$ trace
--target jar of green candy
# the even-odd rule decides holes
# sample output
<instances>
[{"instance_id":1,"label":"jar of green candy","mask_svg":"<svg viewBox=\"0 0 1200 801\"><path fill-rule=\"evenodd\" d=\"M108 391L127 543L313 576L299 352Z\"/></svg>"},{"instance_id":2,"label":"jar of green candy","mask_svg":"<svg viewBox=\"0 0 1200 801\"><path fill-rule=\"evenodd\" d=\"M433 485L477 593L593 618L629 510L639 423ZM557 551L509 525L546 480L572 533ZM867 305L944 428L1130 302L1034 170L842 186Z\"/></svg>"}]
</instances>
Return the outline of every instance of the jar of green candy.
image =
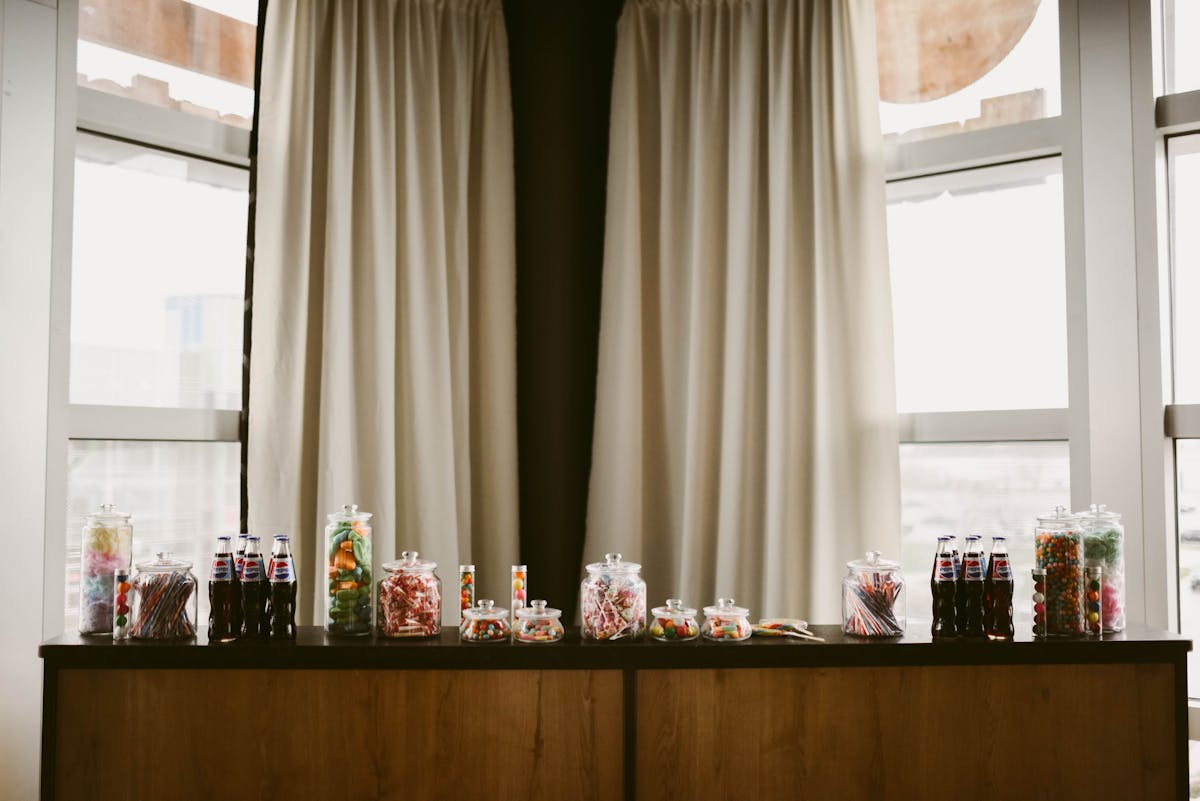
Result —
<instances>
[{"instance_id":1,"label":"jar of green candy","mask_svg":"<svg viewBox=\"0 0 1200 801\"><path fill-rule=\"evenodd\" d=\"M1085 559L1089 565L1093 563L1102 567L1102 577L1099 592L1102 609L1103 631L1107 633L1124 631L1125 623L1125 573L1123 553L1124 532L1120 514L1108 511L1104 505L1091 504L1088 512L1078 515L1083 536ZM1089 602L1094 602L1091 598L1089 589Z\"/></svg>"},{"instance_id":2,"label":"jar of green candy","mask_svg":"<svg viewBox=\"0 0 1200 801\"><path fill-rule=\"evenodd\" d=\"M1051 516L1039 517L1035 533L1035 567L1045 570L1045 633L1052 637L1072 637L1083 635L1084 560L1083 555L1083 540L1078 518L1059 505Z\"/></svg>"},{"instance_id":3,"label":"jar of green candy","mask_svg":"<svg viewBox=\"0 0 1200 801\"><path fill-rule=\"evenodd\" d=\"M356 505L346 505L338 512L328 515L328 524L325 530L327 559L328 590L325 596L325 629L328 634L338 636L363 636L371 634L373 605L372 592L372 568L371 513L359 512Z\"/></svg>"}]
</instances>

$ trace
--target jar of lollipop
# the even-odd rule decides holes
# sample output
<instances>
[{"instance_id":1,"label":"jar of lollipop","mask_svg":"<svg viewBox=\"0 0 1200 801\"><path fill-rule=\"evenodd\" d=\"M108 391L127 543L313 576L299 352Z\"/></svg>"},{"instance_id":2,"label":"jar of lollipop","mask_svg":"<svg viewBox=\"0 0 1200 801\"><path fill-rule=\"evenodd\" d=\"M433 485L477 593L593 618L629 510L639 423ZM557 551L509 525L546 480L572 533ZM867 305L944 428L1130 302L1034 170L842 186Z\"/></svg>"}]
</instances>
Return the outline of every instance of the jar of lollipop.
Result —
<instances>
[{"instance_id":1,"label":"jar of lollipop","mask_svg":"<svg viewBox=\"0 0 1200 801\"><path fill-rule=\"evenodd\" d=\"M705 639L720 642L735 642L749 639L753 633L749 618L749 609L736 606L733 598L719 598L714 606L704 607L705 619L701 627L701 634Z\"/></svg>"},{"instance_id":2,"label":"jar of lollipop","mask_svg":"<svg viewBox=\"0 0 1200 801\"><path fill-rule=\"evenodd\" d=\"M1080 528L1083 536L1085 562L1102 567L1101 596L1103 631L1107 633L1124 631L1125 625L1125 591L1124 532L1120 514L1108 511L1104 505L1091 504L1088 512L1078 515Z\"/></svg>"},{"instance_id":3,"label":"jar of lollipop","mask_svg":"<svg viewBox=\"0 0 1200 801\"><path fill-rule=\"evenodd\" d=\"M380 637L399 638L419 638L436 636L441 631L441 582L435 571L437 566L435 562L419 558L417 551L403 551L400 560L388 562L381 565L386 576L379 582L377 627Z\"/></svg>"},{"instance_id":4,"label":"jar of lollipop","mask_svg":"<svg viewBox=\"0 0 1200 801\"><path fill-rule=\"evenodd\" d=\"M197 580L191 571L191 563L174 559L170 552L159 552L155 560L138 563L132 586L133 601L130 634L135 639L165 640L186 639L195 637L198 614Z\"/></svg>"},{"instance_id":5,"label":"jar of lollipop","mask_svg":"<svg viewBox=\"0 0 1200 801\"><path fill-rule=\"evenodd\" d=\"M346 505L338 512L328 515L328 524L325 530L327 559L328 591L325 596L325 632L337 636L362 636L370 634L372 613L372 550L370 513L358 511L356 505Z\"/></svg>"},{"instance_id":6,"label":"jar of lollipop","mask_svg":"<svg viewBox=\"0 0 1200 801\"><path fill-rule=\"evenodd\" d=\"M1083 634L1083 605L1084 582L1083 541L1078 519L1060 506L1049 516L1039 517L1035 533L1035 566L1045 570L1045 590L1046 634L1051 637L1071 637Z\"/></svg>"},{"instance_id":7,"label":"jar of lollipop","mask_svg":"<svg viewBox=\"0 0 1200 801\"><path fill-rule=\"evenodd\" d=\"M653 639L665 642L677 642L693 640L699 636L699 629L696 619L696 609L684 607L681 599L667 599L664 606L656 607L652 610L653 617L650 626L650 635Z\"/></svg>"},{"instance_id":8,"label":"jar of lollipop","mask_svg":"<svg viewBox=\"0 0 1200 801\"><path fill-rule=\"evenodd\" d=\"M477 601L476 606L463 612L463 618L460 628L460 639L465 642L478 643L507 642L510 636L509 609L494 607L494 602L488 598Z\"/></svg>"},{"instance_id":9,"label":"jar of lollipop","mask_svg":"<svg viewBox=\"0 0 1200 801\"><path fill-rule=\"evenodd\" d=\"M521 643L550 643L560 641L564 635L564 629L561 622L561 610L547 607L546 600L532 600L529 608L520 608L516 610L517 623L513 633L515 641Z\"/></svg>"},{"instance_id":10,"label":"jar of lollipop","mask_svg":"<svg viewBox=\"0 0 1200 801\"><path fill-rule=\"evenodd\" d=\"M847 562L848 573L843 580L843 632L850 635L869 638L886 638L904 635L906 624L904 582L900 564L882 558L878 551L867 552L865 559Z\"/></svg>"},{"instance_id":11,"label":"jar of lollipop","mask_svg":"<svg viewBox=\"0 0 1200 801\"><path fill-rule=\"evenodd\" d=\"M640 564L623 561L620 553L608 553L603 561L586 565L587 575L581 586L582 638L589 640L637 639L643 634L646 624L646 585L640 574Z\"/></svg>"},{"instance_id":12,"label":"jar of lollipop","mask_svg":"<svg viewBox=\"0 0 1200 801\"><path fill-rule=\"evenodd\" d=\"M113 504L103 504L97 512L87 515L82 532L80 557L79 594L79 633L84 634L111 634L113 630L114 610L114 574L117 569L130 570L132 554L132 528L129 514L118 511Z\"/></svg>"}]
</instances>

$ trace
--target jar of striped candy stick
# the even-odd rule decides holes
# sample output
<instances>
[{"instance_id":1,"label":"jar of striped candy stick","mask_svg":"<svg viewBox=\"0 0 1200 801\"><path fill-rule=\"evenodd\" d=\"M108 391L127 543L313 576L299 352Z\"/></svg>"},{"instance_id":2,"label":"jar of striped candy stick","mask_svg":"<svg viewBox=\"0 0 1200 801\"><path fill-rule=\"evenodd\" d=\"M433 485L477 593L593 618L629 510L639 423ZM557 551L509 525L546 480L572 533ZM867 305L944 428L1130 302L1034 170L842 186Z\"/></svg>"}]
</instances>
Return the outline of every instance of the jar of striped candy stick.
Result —
<instances>
[{"instance_id":1,"label":"jar of striped candy stick","mask_svg":"<svg viewBox=\"0 0 1200 801\"><path fill-rule=\"evenodd\" d=\"M849 635L872 638L898 637L904 634L906 623L904 585L900 564L882 559L877 551L867 552L865 559L847 562L848 572L843 581L843 631Z\"/></svg>"},{"instance_id":2,"label":"jar of striped candy stick","mask_svg":"<svg viewBox=\"0 0 1200 801\"><path fill-rule=\"evenodd\" d=\"M195 636L198 613L197 581L191 570L191 562L173 559L171 552L159 552L155 560L136 564L137 572L132 583L133 602L130 635L136 639L187 639Z\"/></svg>"}]
</instances>

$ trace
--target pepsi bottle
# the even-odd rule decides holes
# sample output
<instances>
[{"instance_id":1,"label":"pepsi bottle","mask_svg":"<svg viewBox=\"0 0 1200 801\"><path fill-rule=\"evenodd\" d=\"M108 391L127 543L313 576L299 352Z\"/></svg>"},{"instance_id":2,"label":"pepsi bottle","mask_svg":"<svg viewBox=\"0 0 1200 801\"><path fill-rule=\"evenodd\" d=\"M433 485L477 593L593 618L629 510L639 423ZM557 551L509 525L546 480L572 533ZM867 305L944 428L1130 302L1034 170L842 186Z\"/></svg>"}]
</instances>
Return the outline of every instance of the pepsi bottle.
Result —
<instances>
[{"instance_id":1,"label":"pepsi bottle","mask_svg":"<svg viewBox=\"0 0 1200 801\"><path fill-rule=\"evenodd\" d=\"M1014 637L1013 606L1014 581L1005 537L997 536L993 540L985 584L985 631L988 638L995 640L1008 640Z\"/></svg>"},{"instance_id":2,"label":"pepsi bottle","mask_svg":"<svg viewBox=\"0 0 1200 801\"><path fill-rule=\"evenodd\" d=\"M931 589L933 600L933 620L931 632L934 639L951 638L957 636L956 606L955 607L957 578L953 554L951 548L951 536L939 536L931 580Z\"/></svg>"},{"instance_id":3,"label":"pepsi bottle","mask_svg":"<svg viewBox=\"0 0 1200 801\"><path fill-rule=\"evenodd\" d=\"M295 639L296 633L295 612L297 591L294 564L290 550L290 543L287 535L276 535L268 571L268 582L269 586L267 606L267 614L269 622L269 631L271 639Z\"/></svg>"},{"instance_id":4,"label":"pepsi bottle","mask_svg":"<svg viewBox=\"0 0 1200 801\"><path fill-rule=\"evenodd\" d=\"M957 604L958 635L964 637L984 637L985 558L978 535L969 535L966 539L962 561L962 572L958 587L964 596Z\"/></svg>"},{"instance_id":5,"label":"pepsi bottle","mask_svg":"<svg viewBox=\"0 0 1200 801\"><path fill-rule=\"evenodd\" d=\"M260 537L249 535L242 565L241 588L241 600L243 627L242 636L253 639L268 638L270 630L268 623L267 607L269 588L266 566L260 549Z\"/></svg>"},{"instance_id":6,"label":"pepsi bottle","mask_svg":"<svg viewBox=\"0 0 1200 801\"><path fill-rule=\"evenodd\" d=\"M239 598L235 608L235 619L234 621L235 631L240 633L243 629L243 605L240 592L243 569L243 564L247 546L248 534L243 533L238 535L237 540L237 549L235 553L235 578L239 586Z\"/></svg>"},{"instance_id":7,"label":"pepsi bottle","mask_svg":"<svg viewBox=\"0 0 1200 801\"><path fill-rule=\"evenodd\" d=\"M210 642L228 642L237 638L238 630L235 626L235 611L240 605L240 595L235 574L235 559L231 544L231 537L221 535L218 539L216 551L211 563L209 583L209 594L210 610L208 638Z\"/></svg>"}]
</instances>

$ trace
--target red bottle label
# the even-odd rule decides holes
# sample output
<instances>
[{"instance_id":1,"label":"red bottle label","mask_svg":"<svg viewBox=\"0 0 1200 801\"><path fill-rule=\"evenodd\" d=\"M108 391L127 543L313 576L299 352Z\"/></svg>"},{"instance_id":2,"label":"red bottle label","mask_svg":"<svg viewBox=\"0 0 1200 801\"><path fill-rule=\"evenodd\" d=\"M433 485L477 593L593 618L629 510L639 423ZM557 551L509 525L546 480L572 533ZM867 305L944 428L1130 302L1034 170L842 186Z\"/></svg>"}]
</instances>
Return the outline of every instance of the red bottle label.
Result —
<instances>
[{"instance_id":1,"label":"red bottle label","mask_svg":"<svg viewBox=\"0 0 1200 801\"><path fill-rule=\"evenodd\" d=\"M272 582L287 582L292 581L294 572L291 557L278 558L272 557L269 568L268 575L268 580Z\"/></svg>"},{"instance_id":2,"label":"red bottle label","mask_svg":"<svg viewBox=\"0 0 1200 801\"><path fill-rule=\"evenodd\" d=\"M232 559L223 556L214 558L211 565L210 580L215 581L230 581L233 577Z\"/></svg>"},{"instance_id":3,"label":"red bottle label","mask_svg":"<svg viewBox=\"0 0 1200 801\"><path fill-rule=\"evenodd\" d=\"M954 581L956 578L956 572L954 562L951 558L947 557L938 558L936 578L939 581Z\"/></svg>"},{"instance_id":4,"label":"red bottle label","mask_svg":"<svg viewBox=\"0 0 1200 801\"><path fill-rule=\"evenodd\" d=\"M963 560L963 574L966 581L984 581L984 574L982 560L980 557L969 555Z\"/></svg>"},{"instance_id":5,"label":"red bottle label","mask_svg":"<svg viewBox=\"0 0 1200 801\"><path fill-rule=\"evenodd\" d=\"M244 581L251 582L263 580L266 574L264 563L262 557L250 557L243 560L241 578Z\"/></svg>"},{"instance_id":6,"label":"red bottle label","mask_svg":"<svg viewBox=\"0 0 1200 801\"><path fill-rule=\"evenodd\" d=\"M1011 568L1007 558L993 558L992 565L993 578L1003 580L1012 580Z\"/></svg>"}]
</instances>

